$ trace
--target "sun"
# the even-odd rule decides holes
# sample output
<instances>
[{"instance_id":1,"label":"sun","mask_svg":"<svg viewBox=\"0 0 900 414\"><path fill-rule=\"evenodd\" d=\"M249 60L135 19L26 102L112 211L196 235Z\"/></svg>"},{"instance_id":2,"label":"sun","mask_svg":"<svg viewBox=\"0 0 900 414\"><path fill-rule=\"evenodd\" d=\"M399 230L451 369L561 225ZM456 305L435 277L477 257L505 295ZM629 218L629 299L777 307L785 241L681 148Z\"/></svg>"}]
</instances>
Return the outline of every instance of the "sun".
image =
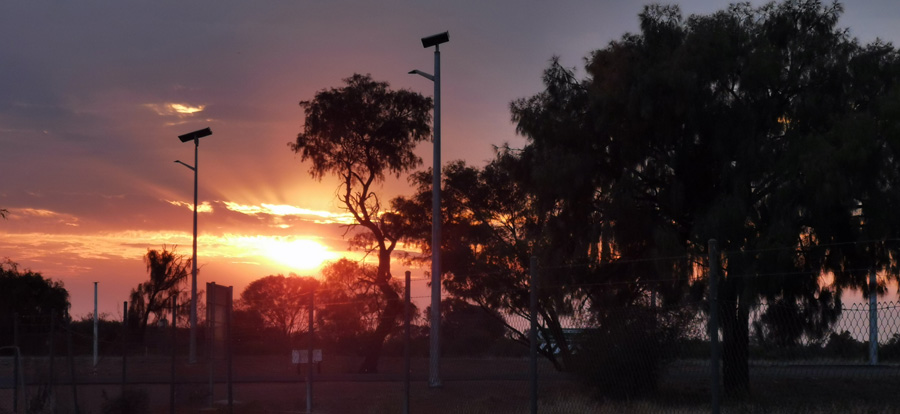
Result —
<instances>
[{"instance_id":1,"label":"sun","mask_svg":"<svg viewBox=\"0 0 900 414\"><path fill-rule=\"evenodd\" d=\"M276 263L298 270L313 270L319 268L325 261L338 258L339 254L330 250L325 246L313 240L305 239L290 240L266 239L260 243L259 249L264 256Z\"/></svg>"}]
</instances>

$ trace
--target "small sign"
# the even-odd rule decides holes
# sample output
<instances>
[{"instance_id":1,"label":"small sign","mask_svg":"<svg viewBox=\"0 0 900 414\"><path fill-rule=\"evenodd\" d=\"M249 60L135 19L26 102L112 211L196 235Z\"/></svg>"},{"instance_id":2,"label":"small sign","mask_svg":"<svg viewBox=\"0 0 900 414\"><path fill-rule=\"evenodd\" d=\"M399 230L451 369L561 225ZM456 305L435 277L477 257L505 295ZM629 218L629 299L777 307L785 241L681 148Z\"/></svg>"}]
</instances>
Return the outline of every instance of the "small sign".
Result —
<instances>
[{"instance_id":1,"label":"small sign","mask_svg":"<svg viewBox=\"0 0 900 414\"><path fill-rule=\"evenodd\" d=\"M307 364L308 350L292 350L292 364ZM313 349L313 363L318 363L322 362L322 349Z\"/></svg>"}]
</instances>

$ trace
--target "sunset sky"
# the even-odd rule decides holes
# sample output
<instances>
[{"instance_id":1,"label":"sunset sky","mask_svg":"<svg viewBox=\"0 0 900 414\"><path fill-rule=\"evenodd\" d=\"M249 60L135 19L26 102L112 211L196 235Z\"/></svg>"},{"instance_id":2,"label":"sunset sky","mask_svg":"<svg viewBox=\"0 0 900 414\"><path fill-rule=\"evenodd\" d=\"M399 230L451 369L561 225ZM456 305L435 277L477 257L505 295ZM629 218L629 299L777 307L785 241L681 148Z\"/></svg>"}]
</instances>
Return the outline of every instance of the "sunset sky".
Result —
<instances>
[{"instance_id":1,"label":"sunset sky","mask_svg":"<svg viewBox=\"0 0 900 414\"><path fill-rule=\"evenodd\" d=\"M541 91L540 74L554 55L583 75L582 62L589 53L638 28L638 15L644 2L619 0L569 1L372 1L314 0L64 1L5 1L0 4L0 207L11 212L0 224L0 259L8 258L47 277L63 281L70 292L74 317L86 316L93 308L93 282L100 281L100 313L117 319L129 290L148 277L141 259L148 249L167 245L188 256L191 252L193 173L173 160L193 163L193 144L182 144L176 136L209 126L214 135L200 140L199 171L200 287L211 281L234 286L237 296L249 282L272 273L316 275L320 260L360 256L347 252L341 224L348 220L334 201L335 180L314 181L287 145L302 128L303 112L297 103L357 72L431 96L432 84L422 77L406 74L412 69L433 72L433 49L423 49L419 38L449 30L450 42L442 46L443 161L462 159L479 166L492 156L492 146L508 142L515 148L525 144L510 121L509 102ZM847 0L841 24L862 41L900 41L900 2L889 0ZM692 0L679 2L685 15L723 9L729 1ZM403 178L384 185L385 198L411 192ZM431 143L419 147L425 168L431 165ZM425 294L422 269L413 269L419 291ZM395 262L393 274L400 277L406 268Z\"/></svg>"}]
</instances>

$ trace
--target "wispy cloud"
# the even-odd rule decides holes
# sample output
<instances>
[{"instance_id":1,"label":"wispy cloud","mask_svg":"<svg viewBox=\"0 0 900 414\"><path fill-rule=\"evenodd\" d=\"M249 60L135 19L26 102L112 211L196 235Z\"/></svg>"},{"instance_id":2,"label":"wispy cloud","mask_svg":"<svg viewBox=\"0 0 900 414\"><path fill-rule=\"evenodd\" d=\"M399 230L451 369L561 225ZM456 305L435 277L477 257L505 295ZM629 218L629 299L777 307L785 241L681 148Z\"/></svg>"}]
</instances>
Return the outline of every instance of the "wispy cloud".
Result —
<instances>
[{"instance_id":1,"label":"wispy cloud","mask_svg":"<svg viewBox=\"0 0 900 414\"><path fill-rule=\"evenodd\" d=\"M13 208L9 209L10 219L20 219L24 220L33 219L37 219L54 222L58 224L63 224L67 226L75 227L79 227L79 219L73 215L55 212L47 209L29 208Z\"/></svg>"},{"instance_id":2,"label":"wispy cloud","mask_svg":"<svg viewBox=\"0 0 900 414\"><path fill-rule=\"evenodd\" d=\"M203 111L206 107L206 105L198 104L200 105L194 105L186 103L164 103L160 104L156 103L149 103L143 105L152 110L157 114L161 116L168 116L185 117L194 115Z\"/></svg>"},{"instance_id":3,"label":"wispy cloud","mask_svg":"<svg viewBox=\"0 0 900 414\"><path fill-rule=\"evenodd\" d=\"M211 204L207 201L203 201L197 208L198 213L213 213L214 210ZM170 200L166 200L166 202L172 205L180 207L184 207L192 211L193 211L193 203L187 202Z\"/></svg>"},{"instance_id":4,"label":"wispy cloud","mask_svg":"<svg viewBox=\"0 0 900 414\"><path fill-rule=\"evenodd\" d=\"M354 223L353 216L349 213L336 213L325 211L320 211L307 209L289 205L282 205L263 203L256 205L246 205L225 201L224 204L228 210L252 216L262 215L277 216L283 217L288 216L294 216L302 218L310 217L314 223L321 224L350 224ZM286 224L280 223L279 227L285 228Z\"/></svg>"}]
</instances>

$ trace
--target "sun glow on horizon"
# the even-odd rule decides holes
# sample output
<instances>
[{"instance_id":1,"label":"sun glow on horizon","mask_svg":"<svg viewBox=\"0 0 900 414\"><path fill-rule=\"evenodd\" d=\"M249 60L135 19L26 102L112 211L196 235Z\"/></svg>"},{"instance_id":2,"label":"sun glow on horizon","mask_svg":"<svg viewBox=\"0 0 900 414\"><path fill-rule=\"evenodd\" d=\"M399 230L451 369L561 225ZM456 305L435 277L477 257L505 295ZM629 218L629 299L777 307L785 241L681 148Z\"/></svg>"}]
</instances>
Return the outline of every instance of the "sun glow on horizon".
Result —
<instances>
[{"instance_id":1,"label":"sun glow on horizon","mask_svg":"<svg viewBox=\"0 0 900 414\"><path fill-rule=\"evenodd\" d=\"M256 237L252 242L259 255L275 263L300 271L316 270L325 262L339 258L340 254L331 250L325 245L310 239L301 239L289 240L272 237Z\"/></svg>"}]
</instances>

